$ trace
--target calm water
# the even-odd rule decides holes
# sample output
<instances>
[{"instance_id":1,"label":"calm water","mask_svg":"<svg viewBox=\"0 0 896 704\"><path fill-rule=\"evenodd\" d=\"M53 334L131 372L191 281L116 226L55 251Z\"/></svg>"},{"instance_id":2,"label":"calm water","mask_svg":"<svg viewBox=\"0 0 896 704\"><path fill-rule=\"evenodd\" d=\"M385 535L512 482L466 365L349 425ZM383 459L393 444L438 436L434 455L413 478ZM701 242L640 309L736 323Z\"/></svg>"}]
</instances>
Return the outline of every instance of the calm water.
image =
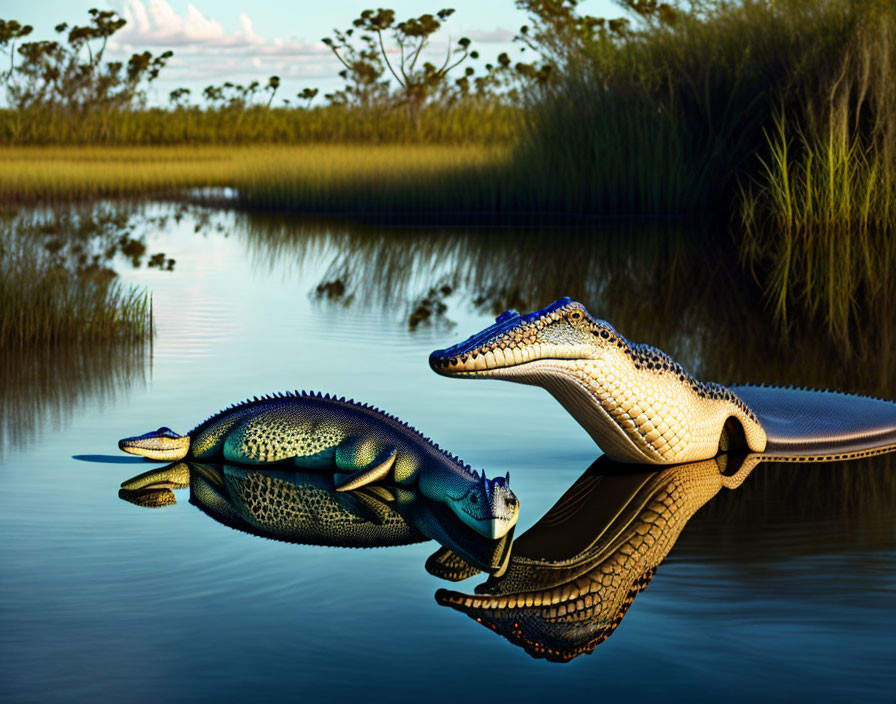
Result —
<instances>
[{"instance_id":1,"label":"calm water","mask_svg":"<svg viewBox=\"0 0 896 704\"><path fill-rule=\"evenodd\" d=\"M369 401L405 419L491 476L509 471L521 505L518 539L584 474L600 454L586 434L540 389L493 382L468 382L435 376L427 366L428 353L477 331L508 305L531 310L569 293L631 338L661 346L701 376L721 381L794 382L894 397L891 358L847 365L823 337L776 340L748 282L734 281L711 251L681 244L678 233L378 230L341 225L190 211L166 222L140 219L149 250L177 259L173 273L116 265L124 280L150 287L158 330L151 350L79 350L3 362L0 431L0 698L7 701L124 699L134 701L294 699L432 701L600 699L893 701L896 675L896 466L890 458L819 466L759 465L738 489L722 489L688 521L671 552L610 639L566 664L548 663L433 598L440 587L471 594L484 574L453 585L426 572L423 564L440 546L432 541L379 549L331 548L264 539L224 526L189 502L190 489L176 491L177 504L149 510L118 498L120 483L154 465L117 455L117 439L167 424L181 433L231 402L266 392L297 388L327 391Z\"/></svg>"}]
</instances>

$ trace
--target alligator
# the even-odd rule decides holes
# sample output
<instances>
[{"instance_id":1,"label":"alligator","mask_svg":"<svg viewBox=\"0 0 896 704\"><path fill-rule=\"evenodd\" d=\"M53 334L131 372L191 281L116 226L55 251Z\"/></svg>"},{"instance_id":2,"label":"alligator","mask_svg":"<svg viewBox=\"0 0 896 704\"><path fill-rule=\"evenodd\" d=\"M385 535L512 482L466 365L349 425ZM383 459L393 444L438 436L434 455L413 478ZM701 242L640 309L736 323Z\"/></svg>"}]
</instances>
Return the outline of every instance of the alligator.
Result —
<instances>
[{"instance_id":1,"label":"alligator","mask_svg":"<svg viewBox=\"0 0 896 704\"><path fill-rule=\"evenodd\" d=\"M430 368L448 377L486 377L545 387L589 434L608 457L620 462L666 465L706 459L727 451L762 453L764 457L784 461L816 461L850 459L896 450L896 404L876 399L828 391L745 385L729 386L697 380L667 354L649 345L630 343L607 322L591 316L582 304L565 297L540 310L523 315L512 309L501 314L492 325L463 342L430 354Z\"/></svg>"},{"instance_id":2,"label":"alligator","mask_svg":"<svg viewBox=\"0 0 896 704\"><path fill-rule=\"evenodd\" d=\"M447 505L466 525L486 537L494 539L504 536L516 523L519 512L518 500L509 486L509 475L490 479L441 448L408 424L372 406L319 393L289 392L254 398L232 406L210 417L185 435L179 435L167 427L121 440L118 445L123 451L153 460L170 462L182 459L256 465L287 463L297 468L328 471L335 474L337 491L350 491L380 480L389 480L400 486L416 486L424 496Z\"/></svg>"},{"instance_id":3,"label":"alligator","mask_svg":"<svg viewBox=\"0 0 896 704\"><path fill-rule=\"evenodd\" d=\"M592 651L614 633L637 595L646 588L693 514L724 488L736 489L761 461L759 454L738 458L724 454L712 459L665 468L634 468L616 463L602 455L536 524L514 541L508 566L502 575L493 575L470 595L442 588L435 593L437 603L460 611L523 649L532 656L562 663ZM464 571L461 557L439 554L442 563L451 565L461 577L476 572L471 565Z\"/></svg>"},{"instance_id":4,"label":"alligator","mask_svg":"<svg viewBox=\"0 0 896 704\"><path fill-rule=\"evenodd\" d=\"M309 471L298 471L269 467L251 467L222 463L180 462L158 469L151 470L123 482L118 497L139 506L156 508L176 504L175 491L190 487L190 503L219 523L248 534L283 542L345 548L372 548L405 545L435 539L446 549L473 572L499 573L507 564L514 530L497 540L486 539L463 523L443 504L430 501L408 488L375 484L344 492L337 492L332 474Z\"/></svg>"}]
</instances>

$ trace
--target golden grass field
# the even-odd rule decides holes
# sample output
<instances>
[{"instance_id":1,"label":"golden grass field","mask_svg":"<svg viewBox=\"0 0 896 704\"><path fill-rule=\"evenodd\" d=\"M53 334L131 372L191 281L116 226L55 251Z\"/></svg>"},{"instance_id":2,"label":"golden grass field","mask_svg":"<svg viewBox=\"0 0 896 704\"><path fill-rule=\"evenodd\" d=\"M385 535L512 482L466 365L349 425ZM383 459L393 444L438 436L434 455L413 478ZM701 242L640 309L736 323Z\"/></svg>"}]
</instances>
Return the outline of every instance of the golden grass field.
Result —
<instances>
[{"instance_id":1,"label":"golden grass field","mask_svg":"<svg viewBox=\"0 0 896 704\"><path fill-rule=\"evenodd\" d=\"M503 162L509 152L509 147L422 145L385 146L311 145L307 146L191 147L0 147L0 201L11 203L30 203L115 197L178 195L190 188L235 187L250 200L272 193L290 192L304 202L324 198L353 184L375 191L399 184L411 184L471 169L487 167Z\"/></svg>"}]
</instances>

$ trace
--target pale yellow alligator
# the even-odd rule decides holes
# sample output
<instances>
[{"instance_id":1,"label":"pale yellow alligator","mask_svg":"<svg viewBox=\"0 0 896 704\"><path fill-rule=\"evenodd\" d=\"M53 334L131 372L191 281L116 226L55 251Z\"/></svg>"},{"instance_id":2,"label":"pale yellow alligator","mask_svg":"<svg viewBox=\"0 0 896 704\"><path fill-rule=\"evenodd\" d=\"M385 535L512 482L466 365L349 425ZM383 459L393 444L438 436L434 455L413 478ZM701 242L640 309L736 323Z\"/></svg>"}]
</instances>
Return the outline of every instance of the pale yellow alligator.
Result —
<instances>
[{"instance_id":1,"label":"pale yellow alligator","mask_svg":"<svg viewBox=\"0 0 896 704\"><path fill-rule=\"evenodd\" d=\"M607 456L622 463L671 464L707 459L725 451L758 452L781 461L820 461L856 458L896 450L896 403L837 392L747 385L726 386L696 379L667 354L649 345L629 342L607 322L591 316L582 304L565 297L538 311L523 315L511 309L497 318L496 323L457 345L431 353L430 366L438 373L449 377L494 378L543 387L553 395L590 435Z\"/></svg>"}]
</instances>

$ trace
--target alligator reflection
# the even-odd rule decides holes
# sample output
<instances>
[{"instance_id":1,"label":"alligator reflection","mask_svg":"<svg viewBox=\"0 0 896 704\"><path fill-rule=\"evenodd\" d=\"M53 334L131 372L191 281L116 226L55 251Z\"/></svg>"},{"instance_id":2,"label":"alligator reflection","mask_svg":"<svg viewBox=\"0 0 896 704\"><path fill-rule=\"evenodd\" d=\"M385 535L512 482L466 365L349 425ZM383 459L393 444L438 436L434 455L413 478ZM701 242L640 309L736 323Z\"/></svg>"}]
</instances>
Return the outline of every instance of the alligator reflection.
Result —
<instances>
[{"instance_id":1,"label":"alligator reflection","mask_svg":"<svg viewBox=\"0 0 896 704\"><path fill-rule=\"evenodd\" d=\"M279 541L313 545L355 548L397 546L435 540L457 555L475 571L500 572L507 564L514 530L498 540L486 539L465 525L447 508L405 488L373 484L350 492L337 492L331 474L252 468L237 465L179 462L131 478L122 484L118 497L142 507L162 507L176 503L174 490L190 488L190 502L216 521L236 530Z\"/></svg>"},{"instance_id":2,"label":"alligator reflection","mask_svg":"<svg viewBox=\"0 0 896 704\"><path fill-rule=\"evenodd\" d=\"M461 611L526 650L532 656L562 663L589 652L613 634L636 596L650 582L658 565L664 560L692 515L724 488L737 488L760 461L758 455L736 458L721 455L711 460L674 466L658 471L617 464L601 456L536 524L514 542L508 567L501 576L493 575L471 595L441 589L435 594L438 603Z\"/></svg>"}]
</instances>

